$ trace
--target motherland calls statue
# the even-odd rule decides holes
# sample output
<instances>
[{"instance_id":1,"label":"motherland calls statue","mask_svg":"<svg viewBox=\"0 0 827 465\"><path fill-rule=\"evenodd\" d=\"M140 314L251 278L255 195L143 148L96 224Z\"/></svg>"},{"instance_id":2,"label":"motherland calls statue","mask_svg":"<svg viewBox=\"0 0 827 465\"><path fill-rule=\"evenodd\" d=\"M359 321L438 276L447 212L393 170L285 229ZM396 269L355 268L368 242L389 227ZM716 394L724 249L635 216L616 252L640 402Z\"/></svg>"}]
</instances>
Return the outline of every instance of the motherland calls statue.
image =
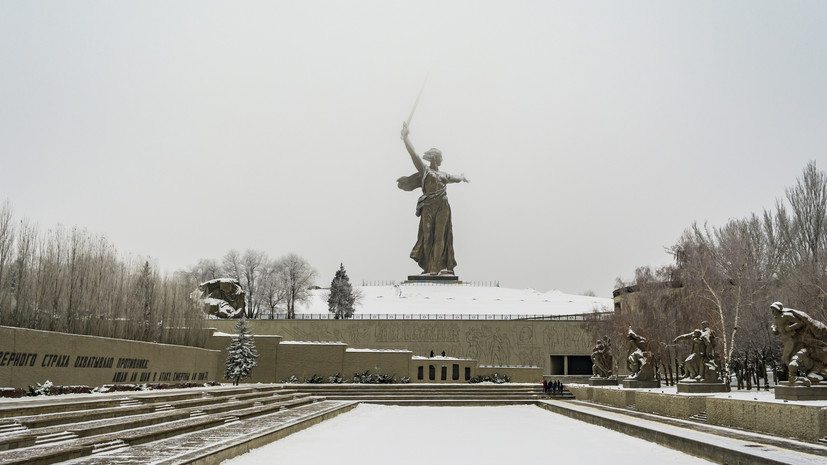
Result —
<instances>
[{"instance_id":1,"label":"motherland calls statue","mask_svg":"<svg viewBox=\"0 0 827 465\"><path fill-rule=\"evenodd\" d=\"M591 359L593 363L593 378L614 378L613 371L613 358L611 352L611 342L608 336L603 336L602 340L598 339L591 355Z\"/></svg>"},{"instance_id":2,"label":"motherland calls statue","mask_svg":"<svg viewBox=\"0 0 827 465\"><path fill-rule=\"evenodd\" d=\"M422 188L422 194L417 201L416 214L420 219L417 240L409 256L416 261L422 269L422 275L440 276L455 276L454 270L456 263L454 256L451 211L447 196L446 188L449 183L469 182L464 175L456 176L439 171L439 167L442 162L442 153L436 148L429 149L421 159L416 153L408 138L408 125L404 122L401 136L417 172L410 176L398 178L397 183L399 188L406 191L412 191L418 188Z\"/></svg>"},{"instance_id":3,"label":"motherland calls statue","mask_svg":"<svg viewBox=\"0 0 827 465\"><path fill-rule=\"evenodd\" d=\"M631 381L648 382L655 381L654 362L654 357L651 351L648 350L648 342L646 338L635 333L630 326L627 333L628 347L627 368L631 375L626 379ZM628 384L624 380L624 387Z\"/></svg>"},{"instance_id":4,"label":"motherland calls statue","mask_svg":"<svg viewBox=\"0 0 827 465\"><path fill-rule=\"evenodd\" d=\"M771 327L773 334L780 336L783 344L782 360L788 368L789 380L778 384L810 386L821 382L827 379L827 325L812 318L805 312L784 307L781 302L775 302L770 306L774 319L774 323Z\"/></svg>"}]
</instances>

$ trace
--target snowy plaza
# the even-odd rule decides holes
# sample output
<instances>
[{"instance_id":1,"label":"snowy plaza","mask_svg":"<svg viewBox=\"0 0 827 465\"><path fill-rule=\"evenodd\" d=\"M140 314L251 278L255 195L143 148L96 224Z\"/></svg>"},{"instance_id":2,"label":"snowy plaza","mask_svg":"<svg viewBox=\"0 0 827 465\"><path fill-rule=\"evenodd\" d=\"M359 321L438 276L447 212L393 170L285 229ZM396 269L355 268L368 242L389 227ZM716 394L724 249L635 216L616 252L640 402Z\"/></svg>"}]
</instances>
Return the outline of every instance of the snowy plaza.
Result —
<instances>
[{"instance_id":1,"label":"snowy plaza","mask_svg":"<svg viewBox=\"0 0 827 465\"><path fill-rule=\"evenodd\" d=\"M497 407L398 407L362 405L352 411L239 457L223 462L224 465L265 465L277 460L284 463L358 463L368 465L390 463L401 465L432 464L472 464L487 465L547 462L566 464L597 462L611 456L611 463L626 465L637 464L642 457L655 462L688 465L712 463L649 442L565 417L531 406Z\"/></svg>"}]
</instances>

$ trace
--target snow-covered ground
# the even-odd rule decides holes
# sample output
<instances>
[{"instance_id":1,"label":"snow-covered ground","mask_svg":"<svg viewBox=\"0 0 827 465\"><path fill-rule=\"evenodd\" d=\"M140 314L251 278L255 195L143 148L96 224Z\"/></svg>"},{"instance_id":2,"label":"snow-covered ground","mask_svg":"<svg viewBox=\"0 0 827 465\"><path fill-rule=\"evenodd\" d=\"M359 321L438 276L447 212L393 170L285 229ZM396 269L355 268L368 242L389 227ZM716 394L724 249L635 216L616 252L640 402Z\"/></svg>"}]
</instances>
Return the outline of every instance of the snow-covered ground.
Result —
<instances>
[{"instance_id":1,"label":"snow-covered ground","mask_svg":"<svg viewBox=\"0 0 827 465\"><path fill-rule=\"evenodd\" d=\"M756 389L748 390L738 390L733 386L731 392L703 394L683 393L677 393L677 386L664 386L660 388L642 389L635 389L638 391L644 391L657 393L674 394L682 396L694 396L724 398L753 401L775 403L793 403L797 405L827 407L827 400L801 401L789 401L781 399L775 399L775 394L773 389L767 390L760 390ZM622 386L601 386L600 389L626 390Z\"/></svg>"},{"instance_id":2,"label":"snow-covered ground","mask_svg":"<svg viewBox=\"0 0 827 465\"><path fill-rule=\"evenodd\" d=\"M534 406L472 407L403 407L368 405L363 404L344 414L233 459L225 461L222 465L269 465L273 463L369 464L418 465L425 463L487 465L545 463L566 464L589 463L604 463L637 465L641 463L668 463L672 465L707 464L712 463L649 442L550 412Z\"/></svg>"},{"instance_id":3,"label":"snow-covered ground","mask_svg":"<svg viewBox=\"0 0 827 465\"><path fill-rule=\"evenodd\" d=\"M429 314L486 315L567 315L589 313L596 311L611 311L613 307L612 299L568 294L555 290L543 293L530 289L517 289L456 284L401 284L396 286L354 286L363 296L356 310L356 314ZM315 314L329 314L325 290L314 290L310 302L299 307L296 313Z\"/></svg>"}]
</instances>

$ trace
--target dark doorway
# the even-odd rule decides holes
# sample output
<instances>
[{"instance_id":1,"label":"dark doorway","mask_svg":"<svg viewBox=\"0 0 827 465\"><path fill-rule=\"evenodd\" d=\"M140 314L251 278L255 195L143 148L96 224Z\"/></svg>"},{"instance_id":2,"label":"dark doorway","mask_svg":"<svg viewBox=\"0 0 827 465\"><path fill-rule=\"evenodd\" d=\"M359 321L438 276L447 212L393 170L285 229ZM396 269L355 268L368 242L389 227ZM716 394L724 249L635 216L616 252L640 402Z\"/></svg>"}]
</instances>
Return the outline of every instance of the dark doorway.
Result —
<instances>
[{"instance_id":1,"label":"dark doorway","mask_svg":"<svg viewBox=\"0 0 827 465\"><path fill-rule=\"evenodd\" d=\"M590 356L583 356L570 355L568 358L568 375L592 375L592 362Z\"/></svg>"},{"instance_id":2,"label":"dark doorway","mask_svg":"<svg viewBox=\"0 0 827 465\"><path fill-rule=\"evenodd\" d=\"M560 376L565 374L565 356L559 355L552 355L551 357L550 374L554 376Z\"/></svg>"}]
</instances>

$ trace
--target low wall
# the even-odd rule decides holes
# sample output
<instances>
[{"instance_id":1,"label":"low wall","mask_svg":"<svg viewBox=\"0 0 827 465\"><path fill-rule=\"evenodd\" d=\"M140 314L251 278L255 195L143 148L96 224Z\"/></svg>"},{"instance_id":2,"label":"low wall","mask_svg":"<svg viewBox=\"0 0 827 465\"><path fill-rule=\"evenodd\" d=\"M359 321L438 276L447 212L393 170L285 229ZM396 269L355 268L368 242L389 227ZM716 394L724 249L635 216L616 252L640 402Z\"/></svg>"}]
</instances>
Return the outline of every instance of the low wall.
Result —
<instances>
[{"instance_id":1,"label":"low wall","mask_svg":"<svg viewBox=\"0 0 827 465\"><path fill-rule=\"evenodd\" d=\"M564 360L573 355L588 360L595 342L587 323L578 321L526 320L363 320L340 319L336 320L249 320L250 327L254 335L279 335L286 341L341 341L354 348L409 350L416 356L426 356L431 353L445 353L452 357L477 360L481 365L514 366L540 366L546 375L560 376L577 374L572 371L566 372L552 369L552 360ZM226 333L233 333L236 320L210 320L210 325ZM586 373L578 373L591 376L591 366L589 362Z\"/></svg>"},{"instance_id":2,"label":"low wall","mask_svg":"<svg viewBox=\"0 0 827 465\"><path fill-rule=\"evenodd\" d=\"M731 426L787 437L792 437L812 441L816 441L827 436L827 407L821 407L806 405L796 405L791 402L783 403L774 403L718 398L706 398L708 423L724 426Z\"/></svg>"},{"instance_id":3,"label":"low wall","mask_svg":"<svg viewBox=\"0 0 827 465\"><path fill-rule=\"evenodd\" d=\"M477 376L492 376L495 372L499 377L508 376L513 383L535 383L541 386L543 378L543 368L539 367L522 367L500 366L481 366L477 368Z\"/></svg>"},{"instance_id":4,"label":"low wall","mask_svg":"<svg viewBox=\"0 0 827 465\"><path fill-rule=\"evenodd\" d=\"M455 383L459 382L464 383L476 376L476 369L477 361L472 359L465 359L453 357L444 357L440 356L432 357L424 357L416 356L412 358L410 376L411 382L428 383Z\"/></svg>"},{"instance_id":5,"label":"low wall","mask_svg":"<svg viewBox=\"0 0 827 465\"><path fill-rule=\"evenodd\" d=\"M117 383L156 383L205 382L219 380L223 373L217 372L217 367L222 366L220 351L181 346L43 331L0 326L0 387L24 388L48 380L57 385L87 385L91 387Z\"/></svg>"},{"instance_id":6,"label":"low wall","mask_svg":"<svg viewBox=\"0 0 827 465\"><path fill-rule=\"evenodd\" d=\"M410 376L410 368L412 355L410 351L402 350L385 350L349 348L345 351L342 368L342 376L346 378L352 376L356 373L363 373L366 371L376 374L394 375L397 379Z\"/></svg>"},{"instance_id":7,"label":"low wall","mask_svg":"<svg viewBox=\"0 0 827 465\"><path fill-rule=\"evenodd\" d=\"M282 341L278 346L278 361L276 369L276 379L280 381L285 380L292 376L296 376L301 383L307 378L316 375L326 377L340 373L345 377L353 374L342 373L345 353L347 345L343 343L326 343L314 342Z\"/></svg>"},{"instance_id":8,"label":"low wall","mask_svg":"<svg viewBox=\"0 0 827 465\"><path fill-rule=\"evenodd\" d=\"M827 436L827 408L815 405L797 405L790 402L782 403L711 397L702 395L683 395L660 393L631 389L623 389L596 387L578 384L571 384L566 387L572 392L577 400L583 400L623 408L634 406L638 411L681 418L687 418L706 411L708 424L737 428L810 441L816 441Z\"/></svg>"}]
</instances>

